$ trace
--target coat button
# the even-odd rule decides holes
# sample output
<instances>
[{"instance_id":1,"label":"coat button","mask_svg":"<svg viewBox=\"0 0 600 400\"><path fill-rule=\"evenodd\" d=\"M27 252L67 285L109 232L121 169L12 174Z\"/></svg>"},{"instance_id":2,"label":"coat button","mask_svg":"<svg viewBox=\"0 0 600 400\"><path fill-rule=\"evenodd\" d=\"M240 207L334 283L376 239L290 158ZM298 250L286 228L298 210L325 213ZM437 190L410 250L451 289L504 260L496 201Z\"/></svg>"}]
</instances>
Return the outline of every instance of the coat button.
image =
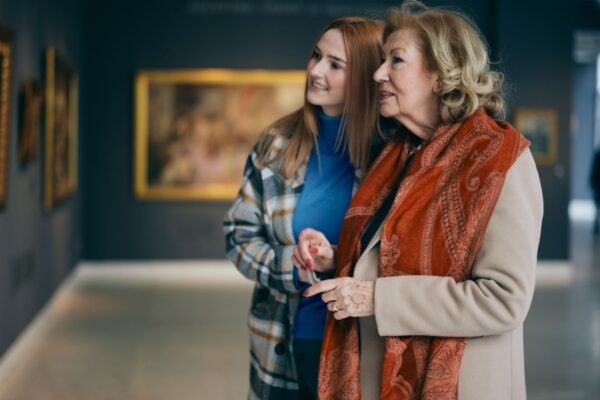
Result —
<instances>
[{"instance_id":1,"label":"coat button","mask_svg":"<svg viewBox=\"0 0 600 400\"><path fill-rule=\"evenodd\" d=\"M275 352L276 354L281 356L281 355L285 354L286 350L285 345L282 343L278 343L275 347Z\"/></svg>"}]
</instances>

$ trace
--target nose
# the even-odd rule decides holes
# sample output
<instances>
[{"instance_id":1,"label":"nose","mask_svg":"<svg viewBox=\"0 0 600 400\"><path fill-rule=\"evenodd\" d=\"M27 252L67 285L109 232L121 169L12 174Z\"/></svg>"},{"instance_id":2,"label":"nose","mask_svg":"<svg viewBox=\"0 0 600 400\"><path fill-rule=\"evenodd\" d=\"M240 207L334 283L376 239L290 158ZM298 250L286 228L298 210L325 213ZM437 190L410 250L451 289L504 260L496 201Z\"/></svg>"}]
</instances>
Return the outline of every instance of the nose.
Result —
<instances>
[{"instance_id":1,"label":"nose","mask_svg":"<svg viewBox=\"0 0 600 400\"><path fill-rule=\"evenodd\" d=\"M380 83L389 81L389 77L388 70L387 62L384 61L381 65L375 72L373 76L373 78L376 82Z\"/></svg>"},{"instance_id":2,"label":"nose","mask_svg":"<svg viewBox=\"0 0 600 400\"><path fill-rule=\"evenodd\" d=\"M310 74L314 77L320 78L324 76L326 68L326 64L324 60L320 60L312 65L309 69Z\"/></svg>"}]
</instances>

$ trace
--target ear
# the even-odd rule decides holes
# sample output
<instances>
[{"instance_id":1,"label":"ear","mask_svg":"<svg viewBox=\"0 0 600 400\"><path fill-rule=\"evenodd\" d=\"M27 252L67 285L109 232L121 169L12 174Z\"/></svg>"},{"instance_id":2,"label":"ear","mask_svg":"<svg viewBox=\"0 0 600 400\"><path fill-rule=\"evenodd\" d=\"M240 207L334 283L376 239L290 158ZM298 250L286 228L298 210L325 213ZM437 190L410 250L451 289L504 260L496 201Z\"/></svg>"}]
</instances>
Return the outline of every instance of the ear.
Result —
<instances>
[{"instance_id":1,"label":"ear","mask_svg":"<svg viewBox=\"0 0 600 400\"><path fill-rule=\"evenodd\" d=\"M432 75L434 80L433 83L433 92L437 95L439 95L441 92L443 87L443 83L439 74L437 73L436 73Z\"/></svg>"}]
</instances>

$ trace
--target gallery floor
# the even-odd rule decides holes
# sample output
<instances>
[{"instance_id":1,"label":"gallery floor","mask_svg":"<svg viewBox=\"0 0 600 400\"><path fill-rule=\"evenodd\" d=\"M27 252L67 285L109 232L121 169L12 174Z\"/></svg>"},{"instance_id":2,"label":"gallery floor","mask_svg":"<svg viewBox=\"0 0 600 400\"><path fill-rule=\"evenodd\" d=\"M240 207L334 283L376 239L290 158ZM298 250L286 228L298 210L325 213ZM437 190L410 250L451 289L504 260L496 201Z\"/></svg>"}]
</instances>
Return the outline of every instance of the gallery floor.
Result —
<instances>
[{"instance_id":1,"label":"gallery floor","mask_svg":"<svg viewBox=\"0 0 600 400\"><path fill-rule=\"evenodd\" d=\"M131 400L244 399L247 387L247 337L245 318L252 286L239 275L232 266L222 261L211 262L167 263L81 263L63 284L54 297L0 361L0 400ZM572 263L540 263L536 293L525 327L526 365L529 400L575 400L600 399L600 239L591 237L589 225L579 224L572 228Z\"/></svg>"}]
</instances>

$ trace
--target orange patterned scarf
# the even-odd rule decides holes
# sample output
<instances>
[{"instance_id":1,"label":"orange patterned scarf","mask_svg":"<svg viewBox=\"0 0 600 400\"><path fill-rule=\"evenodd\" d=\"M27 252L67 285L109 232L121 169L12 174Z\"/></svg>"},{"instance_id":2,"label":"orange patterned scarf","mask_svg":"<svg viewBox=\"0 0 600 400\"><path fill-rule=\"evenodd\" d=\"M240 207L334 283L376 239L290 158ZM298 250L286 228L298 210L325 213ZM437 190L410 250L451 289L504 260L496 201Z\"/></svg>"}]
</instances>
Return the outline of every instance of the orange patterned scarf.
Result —
<instances>
[{"instance_id":1,"label":"orange patterned scarf","mask_svg":"<svg viewBox=\"0 0 600 400\"><path fill-rule=\"evenodd\" d=\"M508 123L495 121L480 110L463 123L440 127L431 140L415 153L383 226L380 248L379 276L416 275L451 276L456 282L468 279L476 256L508 170L529 142ZM467 342L466 338L415 337L386 337L380 399L457 399L459 372L463 353ZM367 224L381 205L397 180L408 155L408 136L404 135L391 141L382 152L353 199L346 214L339 241L336 277L352 276L354 266L360 255L360 238ZM360 399L359 350L359 335L356 317L338 321L328 316L322 348L319 381L319 398L323 400L338 399Z\"/></svg>"}]
</instances>

